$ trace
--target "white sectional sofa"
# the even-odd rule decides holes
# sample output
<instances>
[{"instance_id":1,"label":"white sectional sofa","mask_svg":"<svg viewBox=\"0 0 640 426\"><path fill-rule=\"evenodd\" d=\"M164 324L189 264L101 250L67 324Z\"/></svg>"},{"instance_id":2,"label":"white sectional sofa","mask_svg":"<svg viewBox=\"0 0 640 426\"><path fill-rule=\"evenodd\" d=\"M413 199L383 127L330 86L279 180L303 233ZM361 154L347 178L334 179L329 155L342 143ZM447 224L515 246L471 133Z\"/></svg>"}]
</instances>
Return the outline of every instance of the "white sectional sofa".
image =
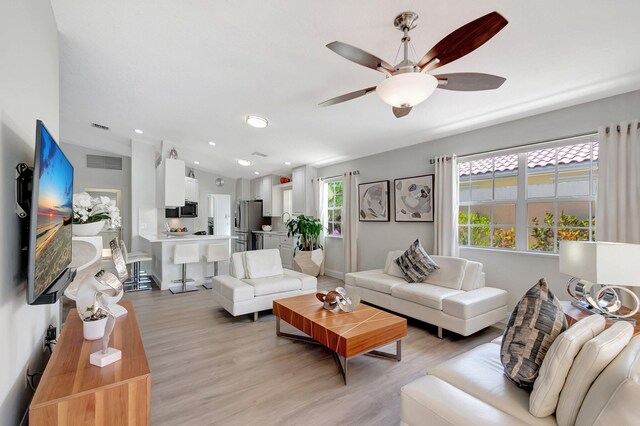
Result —
<instances>
[{"instance_id":1,"label":"white sectional sofa","mask_svg":"<svg viewBox=\"0 0 640 426\"><path fill-rule=\"evenodd\" d=\"M268 249L252 251L233 253L231 257L230 268L230 274L212 277L212 288L215 300L234 316L253 313L254 321L257 320L258 312L271 309L273 300L317 292L317 281L315 277L291 270L282 268L279 249Z\"/></svg>"},{"instance_id":2,"label":"white sectional sofa","mask_svg":"<svg viewBox=\"0 0 640 426\"><path fill-rule=\"evenodd\" d=\"M423 283L407 283L400 269L393 261L404 252L398 249L388 253L384 269L371 270L345 274L346 290L358 292L364 301L437 326L438 336L442 338L442 330L446 329L462 335L467 336L505 319L507 315L507 291L485 286L485 276L480 263L460 258L440 256L430 256L441 267L429 275Z\"/></svg>"},{"instance_id":3,"label":"white sectional sofa","mask_svg":"<svg viewBox=\"0 0 640 426\"><path fill-rule=\"evenodd\" d=\"M501 337L442 363L426 375L404 386L401 391L401 426L527 425L557 425L555 415L539 418L529 413L530 392L516 385L506 377L500 359ZM636 336L603 371L590 386L578 413L575 425L638 425L640 420L640 336Z\"/></svg>"}]
</instances>

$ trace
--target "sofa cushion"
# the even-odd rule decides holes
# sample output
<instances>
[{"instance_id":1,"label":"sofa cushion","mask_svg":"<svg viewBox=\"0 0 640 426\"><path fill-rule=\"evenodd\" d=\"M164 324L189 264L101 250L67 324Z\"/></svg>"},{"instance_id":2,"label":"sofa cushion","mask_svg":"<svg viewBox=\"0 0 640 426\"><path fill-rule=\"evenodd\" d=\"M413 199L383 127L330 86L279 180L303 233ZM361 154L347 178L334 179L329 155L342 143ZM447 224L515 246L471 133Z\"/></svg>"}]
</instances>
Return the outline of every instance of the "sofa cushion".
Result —
<instances>
[{"instance_id":1,"label":"sofa cushion","mask_svg":"<svg viewBox=\"0 0 640 426\"><path fill-rule=\"evenodd\" d=\"M558 402L556 417L559 426L565 426L574 425L584 399L592 384L598 376L607 366L624 348L629 342L633 334L634 328L627 322L617 322L594 338L585 343L575 359L569 372Z\"/></svg>"},{"instance_id":2,"label":"sofa cushion","mask_svg":"<svg viewBox=\"0 0 640 426\"><path fill-rule=\"evenodd\" d=\"M346 285L357 286L357 278L361 276L379 275L383 273L383 269L376 269L374 270L363 271L346 273L344 281Z\"/></svg>"},{"instance_id":3,"label":"sofa cushion","mask_svg":"<svg viewBox=\"0 0 640 426\"><path fill-rule=\"evenodd\" d=\"M457 425L508 425L512 426L527 425L528 423L520 421L512 416L472 396L441 379L431 375L426 375L402 387L401 392L401 420L408 425L446 426Z\"/></svg>"},{"instance_id":4,"label":"sofa cushion","mask_svg":"<svg viewBox=\"0 0 640 426\"><path fill-rule=\"evenodd\" d=\"M591 386L584 400L576 421L576 425L625 425L636 424L640 418L640 406L638 399L640 392L640 336L635 336L618 356L608 365Z\"/></svg>"},{"instance_id":5,"label":"sofa cushion","mask_svg":"<svg viewBox=\"0 0 640 426\"><path fill-rule=\"evenodd\" d=\"M579 321L558 336L551 346L544 359L530 397L529 410L535 417L543 417L553 414L556 410L560 393L565 383L567 376L575 358L585 343L595 337L604 330L606 321L602 315L592 315Z\"/></svg>"},{"instance_id":6,"label":"sofa cushion","mask_svg":"<svg viewBox=\"0 0 640 426\"><path fill-rule=\"evenodd\" d=\"M376 291L387 294L391 294L391 290L396 286L402 284L407 284L404 278L400 278L382 273L375 275L364 275L355 277L356 286Z\"/></svg>"},{"instance_id":7,"label":"sofa cushion","mask_svg":"<svg viewBox=\"0 0 640 426\"><path fill-rule=\"evenodd\" d=\"M469 319L502 307L506 307L508 302L508 295L505 290L489 287L485 287L470 291L466 291L447 297L443 301L442 308L443 312L458 318Z\"/></svg>"},{"instance_id":8,"label":"sofa cushion","mask_svg":"<svg viewBox=\"0 0 640 426\"><path fill-rule=\"evenodd\" d=\"M283 274L282 262L280 257L280 253L278 249L267 249L265 250L245 251L245 267L246 277L252 279L276 276Z\"/></svg>"},{"instance_id":9,"label":"sofa cushion","mask_svg":"<svg viewBox=\"0 0 640 426\"><path fill-rule=\"evenodd\" d=\"M296 290L301 290L302 280L285 275L280 275L278 276L274 276L251 279L245 279L242 281L254 287L255 297L266 295L279 293Z\"/></svg>"},{"instance_id":10,"label":"sofa cushion","mask_svg":"<svg viewBox=\"0 0 640 426\"><path fill-rule=\"evenodd\" d=\"M465 291L469 291L474 290L480 288L484 286L482 268L483 270L483 264L479 262L471 261L467 261L466 266L464 273L464 277L461 285L461 289Z\"/></svg>"},{"instance_id":11,"label":"sofa cushion","mask_svg":"<svg viewBox=\"0 0 640 426\"><path fill-rule=\"evenodd\" d=\"M466 259L444 256L433 256L433 260L438 264L439 269L435 270L426 277L423 282L457 290L461 290L466 267L468 262Z\"/></svg>"},{"instance_id":12,"label":"sofa cushion","mask_svg":"<svg viewBox=\"0 0 640 426\"><path fill-rule=\"evenodd\" d=\"M244 258L245 252L239 252L231 254L230 271L230 275L238 279L242 279L246 278Z\"/></svg>"},{"instance_id":13,"label":"sofa cushion","mask_svg":"<svg viewBox=\"0 0 640 426\"><path fill-rule=\"evenodd\" d=\"M402 271L407 282L414 283L422 282L428 275L440 267L431 259L422 245L419 239L416 239L404 253L394 261Z\"/></svg>"},{"instance_id":14,"label":"sofa cushion","mask_svg":"<svg viewBox=\"0 0 640 426\"><path fill-rule=\"evenodd\" d=\"M549 348L558 335L567 329L567 321L559 301L548 288L544 279L540 279L523 297L518 303L513 311L505 329L501 350L501 358L505 374L521 387L532 388L538 374L540 367Z\"/></svg>"},{"instance_id":15,"label":"sofa cushion","mask_svg":"<svg viewBox=\"0 0 640 426\"><path fill-rule=\"evenodd\" d=\"M444 362L431 370L428 374L435 376L470 395L510 415L527 424L545 424L556 425L554 416L543 418L536 418L528 412L529 398L529 392L517 386L504 375L503 369L500 359L500 346L493 343L486 343Z\"/></svg>"},{"instance_id":16,"label":"sofa cushion","mask_svg":"<svg viewBox=\"0 0 640 426\"><path fill-rule=\"evenodd\" d=\"M283 275L301 280L301 291L312 290L317 290L317 278L313 276L305 274L304 273L288 269L283 269Z\"/></svg>"},{"instance_id":17,"label":"sofa cushion","mask_svg":"<svg viewBox=\"0 0 640 426\"><path fill-rule=\"evenodd\" d=\"M255 295L255 291L254 288L246 283L231 276L223 275L215 276L212 280L214 284L213 287L225 298L235 303L238 302L253 300Z\"/></svg>"},{"instance_id":18,"label":"sofa cushion","mask_svg":"<svg viewBox=\"0 0 640 426\"><path fill-rule=\"evenodd\" d=\"M398 265L396 264L395 259L401 256L404 252L403 250L396 250L388 252L386 260L385 265L383 270L385 274L405 279L404 278L404 274Z\"/></svg>"},{"instance_id":19,"label":"sofa cushion","mask_svg":"<svg viewBox=\"0 0 640 426\"><path fill-rule=\"evenodd\" d=\"M441 311L443 304L443 299L463 292L459 290L455 290L430 284L414 283L405 283L391 288L391 295L397 298L409 301L434 309Z\"/></svg>"}]
</instances>

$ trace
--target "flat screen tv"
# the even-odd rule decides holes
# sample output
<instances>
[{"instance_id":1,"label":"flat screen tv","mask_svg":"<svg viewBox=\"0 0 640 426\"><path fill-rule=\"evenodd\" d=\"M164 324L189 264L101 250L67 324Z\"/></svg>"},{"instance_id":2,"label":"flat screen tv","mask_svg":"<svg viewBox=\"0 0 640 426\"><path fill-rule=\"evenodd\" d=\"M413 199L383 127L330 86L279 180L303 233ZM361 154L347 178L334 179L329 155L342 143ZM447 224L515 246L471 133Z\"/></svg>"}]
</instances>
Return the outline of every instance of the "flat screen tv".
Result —
<instances>
[{"instance_id":1,"label":"flat screen tv","mask_svg":"<svg viewBox=\"0 0 640 426\"><path fill-rule=\"evenodd\" d=\"M64 279L68 274L68 267L72 260L73 178L74 171L73 167L43 123L38 119L36 127L36 141L31 200L28 251L29 249L27 296L28 304L54 303L57 297L41 297L55 287L66 286L69 281Z\"/></svg>"}]
</instances>

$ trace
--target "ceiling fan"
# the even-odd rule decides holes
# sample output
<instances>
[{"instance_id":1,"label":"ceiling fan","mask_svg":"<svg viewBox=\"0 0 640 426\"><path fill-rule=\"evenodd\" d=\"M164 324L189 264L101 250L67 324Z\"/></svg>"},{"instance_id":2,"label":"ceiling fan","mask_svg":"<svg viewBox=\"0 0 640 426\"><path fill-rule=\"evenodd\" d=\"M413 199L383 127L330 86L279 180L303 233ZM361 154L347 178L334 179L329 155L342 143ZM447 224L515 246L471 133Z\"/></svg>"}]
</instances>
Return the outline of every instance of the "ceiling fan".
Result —
<instances>
[{"instance_id":1,"label":"ceiling fan","mask_svg":"<svg viewBox=\"0 0 640 426\"><path fill-rule=\"evenodd\" d=\"M328 106L354 99L372 92L377 92L384 102L392 106L394 115L398 118L408 115L412 107L426 100L436 88L460 91L476 91L498 89L506 79L498 76L480 73L455 73L431 75L430 71L454 61L470 53L485 43L509 23L502 15L494 11L466 24L451 33L440 41L417 62L409 59L410 38L409 32L417 26L418 13L410 12L401 13L394 20L394 26L405 34L401 39L404 59L394 66L371 54L351 45L338 41L327 44L328 48L348 60L383 73L387 77L380 84L336 97L319 104L321 106Z\"/></svg>"}]
</instances>

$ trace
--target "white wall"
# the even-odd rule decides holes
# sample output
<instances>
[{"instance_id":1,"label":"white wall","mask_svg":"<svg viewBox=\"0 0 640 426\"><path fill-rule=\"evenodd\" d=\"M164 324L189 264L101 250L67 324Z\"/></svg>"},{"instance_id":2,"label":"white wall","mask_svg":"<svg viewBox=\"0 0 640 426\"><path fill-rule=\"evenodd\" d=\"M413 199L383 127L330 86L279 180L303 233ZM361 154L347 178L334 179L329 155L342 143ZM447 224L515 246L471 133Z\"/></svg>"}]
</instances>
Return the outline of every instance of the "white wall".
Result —
<instances>
[{"instance_id":1,"label":"white wall","mask_svg":"<svg viewBox=\"0 0 640 426\"><path fill-rule=\"evenodd\" d=\"M428 161L437 155L450 154L464 155L595 131L599 125L634 119L640 115L640 90L584 104L481 129L429 142L325 167L318 169L318 176L333 176L352 170L360 170L360 183L389 179L393 186L393 179L411 176L433 173L435 168ZM557 256L507 253L503 252L465 249L460 251L464 257L483 262L487 276L487 284L509 290L511 305L542 276L547 278L551 288L560 296L564 296L564 286L568 277L559 274ZM363 270L382 267L388 250L405 248L418 236L429 250L433 244L433 224L394 223L392 207L391 223L360 223L358 247L358 269ZM340 240L333 240L327 247L326 270L343 272L342 245ZM393 205L393 192L391 198Z\"/></svg>"},{"instance_id":2,"label":"white wall","mask_svg":"<svg viewBox=\"0 0 640 426\"><path fill-rule=\"evenodd\" d=\"M25 288L26 264L21 258L19 229L21 224L14 211L15 201L15 166L22 161L33 166L36 120L41 118L57 141L59 136L59 86L58 63L58 33L51 5L48 1L34 0L14 0L0 2L0 197L2 209L0 216L0 227L3 233L0 242L0 334L0 423L7 425L18 424L33 394L24 386L24 370L28 364L32 372L42 369L42 340L48 324L57 324L59 305L27 306Z\"/></svg>"},{"instance_id":3,"label":"white wall","mask_svg":"<svg viewBox=\"0 0 640 426\"><path fill-rule=\"evenodd\" d=\"M122 205L123 233L122 238L128 243L130 243L131 227L132 219L130 194L131 178L131 159L127 156L122 156L99 150L87 148L82 146L61 142L61 146L64 152L74 167L74 193L83 192L88 188L93 189L112 189L121 191ZM114 170L91 168L87 167L86 155L116 156L122 158L122 170Z\"/></svg>"},{"instance_id":4,"label":"white wall","mask_svg":"<svg viewBox=\"0 0 640 426\"><path fill-rule=\"evenodd\" d=\"M131 145L131 174L130 178L131 196L131 251L145 250L146 243L139 238L138 226L139 220L139 208L156 208L156 179L155 162L157 149L152 145L133 139Z\"/></svg>"}]
</instances>

